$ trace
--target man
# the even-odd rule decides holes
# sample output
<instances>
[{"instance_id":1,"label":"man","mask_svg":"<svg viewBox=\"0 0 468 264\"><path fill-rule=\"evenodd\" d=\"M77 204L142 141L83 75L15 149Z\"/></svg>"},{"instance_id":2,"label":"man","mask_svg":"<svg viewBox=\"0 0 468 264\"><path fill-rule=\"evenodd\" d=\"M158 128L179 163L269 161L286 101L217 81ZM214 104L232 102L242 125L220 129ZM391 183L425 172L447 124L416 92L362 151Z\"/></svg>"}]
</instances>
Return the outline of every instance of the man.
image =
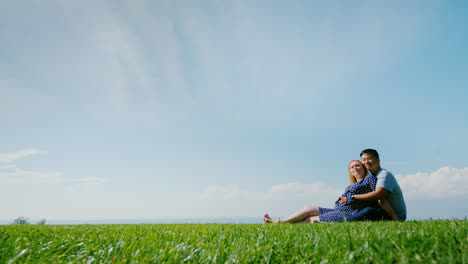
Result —
<instances>
[{"instance_id":1,"label":"man","mask_svg":"<svg viewBox=\"0 0 468 264\"><path fill-rule=\"evenodd\" d=\"M377 177L376 190L365 194L352 195L352 200L376 200L385 199L388 203L393 211L397 219L392 219L403 221L406 219L406 207L403 195L400 187L392 173L380 167L380 161L378 152L373 149L365 149L360 154L361 160L371 174ZM378 220L391 220L392 218L382 209L370 208L366 208L358 213L348 218L347 221ZM346 197L341 197L340 203L346 203Z\"/></svg>"}]
</instances>

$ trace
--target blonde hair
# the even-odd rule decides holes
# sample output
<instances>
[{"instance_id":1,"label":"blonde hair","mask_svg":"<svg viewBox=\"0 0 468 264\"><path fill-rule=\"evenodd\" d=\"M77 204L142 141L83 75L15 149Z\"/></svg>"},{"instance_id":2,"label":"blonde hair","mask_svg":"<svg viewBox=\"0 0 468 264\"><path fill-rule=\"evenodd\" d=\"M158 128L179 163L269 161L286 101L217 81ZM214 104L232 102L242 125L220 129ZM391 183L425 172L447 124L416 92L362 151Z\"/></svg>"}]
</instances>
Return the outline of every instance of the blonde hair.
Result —
<instances>
[{"instance_id":1,"label":"blonde hair","mask_svg":"<svg viewBox=\"0 0 468 264\"><path fill-rule=\"evenodd\" d=\"M363 163L361 161L357 160L351 160L348 165L348 175L349 173L350 184L353 184L358 181L356 179L352 174L350 168L351 163L355 162L359 162L364 169L365 171L365 175L363 176L367 176L367 170Z\"/></svg>"}]
</instances>

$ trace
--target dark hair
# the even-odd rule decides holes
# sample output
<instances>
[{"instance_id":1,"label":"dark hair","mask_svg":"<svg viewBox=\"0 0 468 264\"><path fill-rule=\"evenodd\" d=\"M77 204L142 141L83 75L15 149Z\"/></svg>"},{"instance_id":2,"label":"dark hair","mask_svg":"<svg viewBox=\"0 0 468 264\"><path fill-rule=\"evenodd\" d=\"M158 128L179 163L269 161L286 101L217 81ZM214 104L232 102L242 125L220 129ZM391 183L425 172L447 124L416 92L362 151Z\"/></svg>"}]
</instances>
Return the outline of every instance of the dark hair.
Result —
<instances>
[{"instance_id":1,"label":"dark hair","mask_svg":"<svg viewBox=\"0 0 468 264\"><path fill-rule=\"evenodd\" d=\"M379 155L377 151L374 149L366 149L362 151L361 150L360 156L361 158L363 154L366 154L371 155L378 159L379 159Z\"/></svg>"}]
</instances>

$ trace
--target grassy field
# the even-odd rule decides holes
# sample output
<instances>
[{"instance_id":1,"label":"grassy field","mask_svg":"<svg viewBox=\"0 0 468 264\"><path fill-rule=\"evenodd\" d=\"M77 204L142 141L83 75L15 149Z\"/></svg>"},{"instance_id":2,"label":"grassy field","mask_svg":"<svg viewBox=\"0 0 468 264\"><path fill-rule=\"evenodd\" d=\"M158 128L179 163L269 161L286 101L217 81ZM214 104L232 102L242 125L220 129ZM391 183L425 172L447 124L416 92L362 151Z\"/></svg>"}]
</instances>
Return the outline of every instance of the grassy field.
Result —
<instances>
[{"instance_id":1,"label":"grassy field","mask_svg":"<svg viewBox=\"0 0 468 264\"><path fill-rule=\"evenodd\" d=\"M407 222L351 223L286 224L274 225L252 224L235 225L222 224L129 225L86 225L64 226L0 226L0 263L468 263L468 220L437 220L433 221L413 221Z\"/></svg>"}]
</instances>

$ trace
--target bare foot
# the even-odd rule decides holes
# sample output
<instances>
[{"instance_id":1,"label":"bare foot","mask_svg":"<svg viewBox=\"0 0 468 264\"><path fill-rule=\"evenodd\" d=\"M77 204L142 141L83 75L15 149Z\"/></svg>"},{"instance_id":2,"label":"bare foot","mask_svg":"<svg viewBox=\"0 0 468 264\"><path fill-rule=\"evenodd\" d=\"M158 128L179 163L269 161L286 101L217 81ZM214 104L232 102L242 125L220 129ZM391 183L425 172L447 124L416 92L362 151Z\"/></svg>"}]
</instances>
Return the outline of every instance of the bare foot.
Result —
<instances>
[{"instance_id":1,"label":"bare foot","mask_svg":"<svg viewBox=\"0 0 468 264\"><path fill-rule=\"evenodd\" d=\"M264 223L276 223L278 222L272 219L271 218L267 213L266 213L263 218Z\"/></svg>"}]
</instances>

